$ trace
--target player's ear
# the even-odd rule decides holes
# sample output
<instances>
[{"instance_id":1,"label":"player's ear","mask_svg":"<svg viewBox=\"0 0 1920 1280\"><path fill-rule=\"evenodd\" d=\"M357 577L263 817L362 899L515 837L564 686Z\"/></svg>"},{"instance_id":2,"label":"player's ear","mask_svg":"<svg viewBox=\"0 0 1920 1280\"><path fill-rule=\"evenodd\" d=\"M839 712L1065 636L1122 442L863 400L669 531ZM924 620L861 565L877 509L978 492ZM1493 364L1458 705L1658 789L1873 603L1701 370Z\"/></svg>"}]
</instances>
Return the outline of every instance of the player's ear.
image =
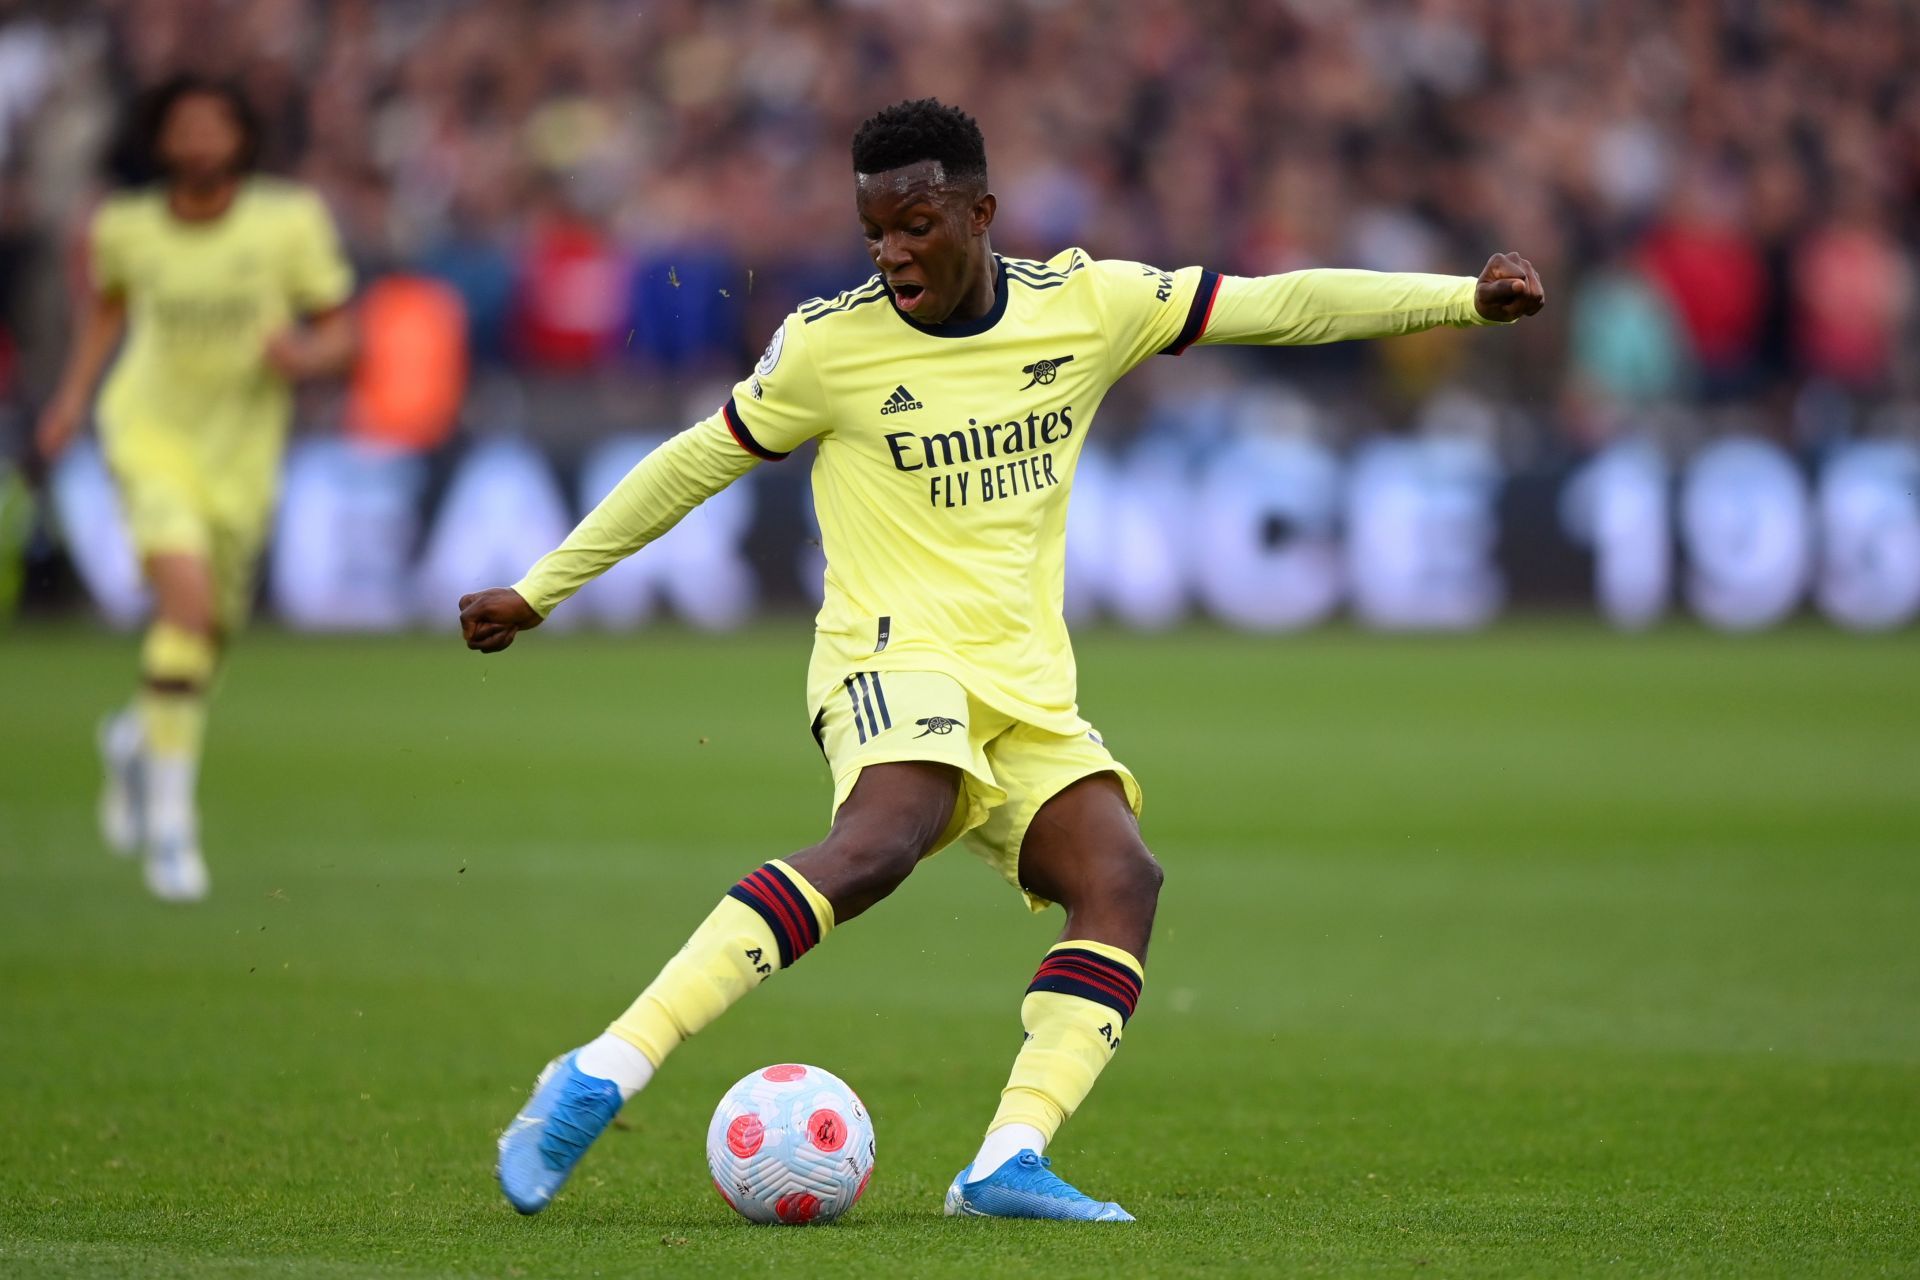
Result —
<instances>
[{"instance_id":1,"label":"player's ear","mask_svg":"<svg viewBox=\"0 0 1920 1280\"><path fill-rule=\"evenodd\" d=\"M997 210L997 199L991 192L983 192L973 204L970 213L970 230L974 236L984 235L990 226Z\"/></svg>"}]
</instances>

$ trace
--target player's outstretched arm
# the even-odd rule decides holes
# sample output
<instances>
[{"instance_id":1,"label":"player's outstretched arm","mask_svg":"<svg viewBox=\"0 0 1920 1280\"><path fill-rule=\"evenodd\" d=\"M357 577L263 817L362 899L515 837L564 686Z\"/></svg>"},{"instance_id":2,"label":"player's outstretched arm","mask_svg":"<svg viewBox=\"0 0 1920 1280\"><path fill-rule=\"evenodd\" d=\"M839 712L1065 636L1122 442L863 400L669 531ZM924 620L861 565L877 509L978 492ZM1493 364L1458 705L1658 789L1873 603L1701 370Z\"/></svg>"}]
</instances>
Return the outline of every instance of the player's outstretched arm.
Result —
<instances>
[{"instance_id":1,"label":"player's outstretched arm","mask_svg":"<svg viewBox=\"0 0 1920 1280\"><path fill-rule=\"evenodd\" d=\"M1213 344L1306 345L1409 334L1440 326L1464 327L1512 322L1540 310L1546 298L1535 268L1517 253L1494 254L1479 277L1334 269L1312 269L1265 277L1221 277L1199 342Z\"/></svg>"},{"instance_id":2,"label":"player's outstretched arm","mask_svg":"<svg viewBox=\"0 0 1920 1280\"><path fill-rule=\"evenodd\" d=\"M559 547L545 556L514 586L491 588L461 596L459 604L462 632L468 648L489 653L508 648L517 633L539 625L554 608L604 571L671 529L688 511L750 470L757 462L727 429L723 411L670 439L641 460L579 524Z\"/></svg>"},{"instance_id":3,"label":"player's outstretched arm","mask_svg":"<svg viewBox=\"0 0 1920 1280\"><path fill-rule=\"evenodd\" d=\"M583 585L671 529L691 509L749 471L760 460L776 461L828 428L829 416L797 313L785 319L750 377L735 385L735 393L719 411L666 442L636 465L554 551L547 554L515 585L465 595L460 602L463 633L469 648L491 653L507 647L517 632L535 626Z\"/></svg>"}]
</instances>

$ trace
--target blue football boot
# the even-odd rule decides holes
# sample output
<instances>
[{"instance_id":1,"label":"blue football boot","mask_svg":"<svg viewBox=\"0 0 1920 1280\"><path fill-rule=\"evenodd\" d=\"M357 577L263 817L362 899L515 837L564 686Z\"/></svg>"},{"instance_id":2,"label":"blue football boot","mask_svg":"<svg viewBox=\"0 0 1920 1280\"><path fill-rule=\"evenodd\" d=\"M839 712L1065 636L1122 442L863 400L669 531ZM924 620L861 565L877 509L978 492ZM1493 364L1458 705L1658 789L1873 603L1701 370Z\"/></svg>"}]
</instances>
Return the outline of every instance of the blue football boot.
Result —
<instances>
[{"instance_id":1,"label":"blue football boot","mask_svg":"<svg viewBox=\"0 0 1920 1280\"><path fill-rule=\"evenodd\" d=\"M585 1074L576 1067L577 1049L553 1060L539 1075L530 1099L500 1137L497 1176L506 1197L521 1214L534 1214L545 1208L556 1195L592 1142L606 1129L622 1105L620 1089L614 1082Z\"/></svg>"},{"instance_id":2,"label":"blue football boot","mask_svg":"<svg viewBox=\"0 0 1920 1280\"><path fill-rule=\"evenodd\" d=\"M946 1216L974 1216L1102 1222L1130 1222L1136 1220L1118 1204L1091 1199L1051 1172L1051 1162L1030 1149L1022 1151L979 1182L967 1183L971 1165L961 1171L948 1190L945 1202Z\"/></svg>"}]
</instances>

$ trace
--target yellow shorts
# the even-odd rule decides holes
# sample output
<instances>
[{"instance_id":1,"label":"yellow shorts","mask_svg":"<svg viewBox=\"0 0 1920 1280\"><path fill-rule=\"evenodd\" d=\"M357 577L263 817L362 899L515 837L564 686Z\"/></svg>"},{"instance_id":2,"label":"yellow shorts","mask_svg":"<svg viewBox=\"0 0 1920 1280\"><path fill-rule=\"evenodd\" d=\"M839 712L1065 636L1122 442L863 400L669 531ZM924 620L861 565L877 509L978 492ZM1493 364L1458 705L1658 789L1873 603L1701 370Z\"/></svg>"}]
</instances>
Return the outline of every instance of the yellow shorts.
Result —
<instances>
[{"instance_id":1,"label":"yellow shorts","mask_svg":"<svg viewBox=\"0 0 1920 1280\"><path fill-rule=\"evenodd\" d=\"M213 576L217 621L224 631L238 630L250 614L258 561L265 542L277 499L277 471L250 465L229 471L208 466L163 434L119 431L105 440L105 457L115 479L132 543L141 560L156 554L188 554L208 561Z\"/></svg>"},{"instance_id":2,"label":"yellow shorts","mask_svg":"<svg viewBox=\"0 0 1920 1280\"><path fill-rule=\"evenodd\" d=\"M1013 719L973 697L957 680L944 674L907 671L861 672L848 677L841 688L817 713L813 728L834 777L834 814L851 793L861 771L868 765L912 761L948 764L962 772L962 792L951 824L939 842L941 848L958 838L1023 893L1032 911L1044 911L1051 903L1027 891L1019 879L1019 853L1029 825L1045 802L1081 778L1111 772L1120 779L1133 812L1139 815L1144 797L1135 776L1111 755L1095 731L1068 737Z\"/></svg>"}]
</instances>

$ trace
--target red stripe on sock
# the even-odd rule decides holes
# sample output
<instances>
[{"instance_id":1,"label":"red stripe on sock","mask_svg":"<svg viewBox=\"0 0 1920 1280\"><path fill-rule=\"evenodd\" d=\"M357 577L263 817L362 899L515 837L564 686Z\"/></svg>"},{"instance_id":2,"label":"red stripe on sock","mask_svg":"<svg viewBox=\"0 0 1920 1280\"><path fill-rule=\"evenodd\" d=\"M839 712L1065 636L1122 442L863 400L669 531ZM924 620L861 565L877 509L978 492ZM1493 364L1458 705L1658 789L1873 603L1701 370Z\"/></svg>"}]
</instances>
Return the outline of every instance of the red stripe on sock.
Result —
<instances>
[{"instance_id":1,"label":"red stripe on sock","mask_svg":"<svg viewBox=\"0 0 1920 1280\"><path fill-rule=\"evenodd\" d=\"M809 949L819 941L819 923L811 903L787 875L769 865L762 868L779 894L798 915L802 922L804 947L800 950Z\"/></svg>"},{"instance_id":2,"label":"red stripe on sock","mask_svg":"<svg viewBox=\"0 0 1920 1280\"><path fill-rule=\"evenodd\" d=\"M1049 953L1042 966L1055 965L1076 966L1086 971L1099 974L1137 991L1141 985L1139 977L1131 970L1103 958L1093 958L1087 955L1062 952Z\"/></svg>"},{"instance_id":3,"label":"red stripe on sock","mask_svg":"<svg viewBox=\"0 0 1920 1280\"><path fill-rule=\"evenodd\" d=\"M756 871L741 881L747 890L779 920L780 926L786 932L796 954L802 940L790 907L771 885L766 882L760 871Z\"/></svg>"},{"instance_id":4,"label":"red stripe on sock","mask_svg":"<svg viewBox=\"0 0 1920 1280\"><path fill-rule=\"evenodd\" d=\"M1071 979L1107 992L1123 1002L1130 1013L1137 1003L1137 994L1128 991L1104 975L1096 973L1088 969L1069 967L1066 962L1050 963L1043 965L1036 975L1036 979L1050 976Z\"/></svg>"},{"instance_id":5,"label":"red stripe on sock","mask_svg":"<svg viewBox=\"0 0 1920 1280\"><path fill-rule=\"evenodd\" d=\"M791 908L772 890L760 880L762 872L757 871L741 881L741 887L768 908L788 934L789 950L797 960L801 949L798 945L804 937L797 928Z\"/></svg>"},{"instance_id":6,"label":"red stripe on sock","mask_svg":"<svg viewBox=\"0 0 1920 1280\"><path fill-rule=\"evenodd\" d=\"M1053 963L1079 965L1090 971L1103 974L1138 992L1141 986L1141 979L1137 973L1127 966L1095 953L1063 947L1049 953L1042 966Z\"/></svg>"}]
</instances>

